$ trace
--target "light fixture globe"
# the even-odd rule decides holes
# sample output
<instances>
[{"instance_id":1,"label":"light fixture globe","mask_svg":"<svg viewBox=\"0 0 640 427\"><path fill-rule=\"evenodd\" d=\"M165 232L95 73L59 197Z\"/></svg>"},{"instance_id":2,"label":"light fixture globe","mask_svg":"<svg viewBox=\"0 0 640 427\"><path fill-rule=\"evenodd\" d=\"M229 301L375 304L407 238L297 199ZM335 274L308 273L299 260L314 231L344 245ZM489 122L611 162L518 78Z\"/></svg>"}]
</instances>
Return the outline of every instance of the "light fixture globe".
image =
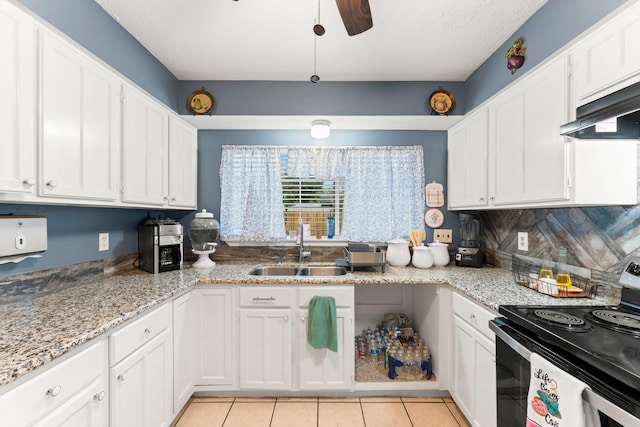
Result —
<instances>
[{"instance_id":1,"label":"light fixture globe","mask_svg":"<svg viewBox=\"0 0 640 427\"><path fill-rule=\"evenodd\" d=\"M324 139L330 137L330 122L326 120L314 120L312 124L310 132L312 137L318 139Z\"/></svg>"}]
</instances>

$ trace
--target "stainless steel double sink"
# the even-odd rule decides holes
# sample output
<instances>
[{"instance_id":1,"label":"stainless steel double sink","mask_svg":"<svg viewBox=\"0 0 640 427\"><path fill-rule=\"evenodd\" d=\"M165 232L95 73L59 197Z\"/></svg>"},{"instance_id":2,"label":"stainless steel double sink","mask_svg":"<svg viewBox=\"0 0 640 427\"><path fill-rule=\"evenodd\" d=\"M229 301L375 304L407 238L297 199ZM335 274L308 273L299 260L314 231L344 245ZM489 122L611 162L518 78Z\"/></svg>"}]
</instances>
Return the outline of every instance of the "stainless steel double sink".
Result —
<instances>
[{"instance_id":1,"label":"stainless steel double sink","mask_svg":"<svg viewBox=\"0 0 640 427\"><path fill-rule=\"evenodd\" d=\"M255 268L249 272L250 275L259 276L338 276L345 275L347 272L345 268L336 266L291 266L280 265L276 266L264 266Z\"/></svg>"}]
</instances>

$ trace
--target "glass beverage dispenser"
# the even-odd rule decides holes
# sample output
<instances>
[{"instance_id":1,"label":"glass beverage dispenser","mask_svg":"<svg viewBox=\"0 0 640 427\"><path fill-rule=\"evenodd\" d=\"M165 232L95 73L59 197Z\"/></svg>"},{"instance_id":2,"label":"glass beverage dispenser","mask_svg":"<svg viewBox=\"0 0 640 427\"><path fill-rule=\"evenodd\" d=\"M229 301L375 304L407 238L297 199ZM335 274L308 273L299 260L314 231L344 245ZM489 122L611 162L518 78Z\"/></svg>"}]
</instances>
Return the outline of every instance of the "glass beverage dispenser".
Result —
<instances>
[{"instance_id":1,"label":"glass beverage dispenser","mask_svg":"<svg viewBox=\"0 0 640 427\"><path fill-rule=\"evenodd\" d=\"M209 255L215 252L219 235L219 223L214 218L213 214L203 209L202 212L196 214L194 219L191 223L189 231L189 235L191 242L193 253L199 255L199 259L192 265L195 268L209 268L215 266L215 262L210 259Z\"/></svg>"}]
</instances>

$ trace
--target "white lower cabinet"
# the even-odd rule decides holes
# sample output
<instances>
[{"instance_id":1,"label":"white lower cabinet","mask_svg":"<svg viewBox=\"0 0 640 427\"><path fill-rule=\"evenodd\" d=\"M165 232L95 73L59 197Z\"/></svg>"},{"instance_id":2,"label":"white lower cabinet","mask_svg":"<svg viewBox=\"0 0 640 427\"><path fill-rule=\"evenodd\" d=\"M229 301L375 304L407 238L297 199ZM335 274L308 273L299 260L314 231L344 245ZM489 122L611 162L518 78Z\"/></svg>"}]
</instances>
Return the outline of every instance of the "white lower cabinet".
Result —
<instances>
[{"instance_id":1,"label":"white lower cabinet","mask_svg":"<svg viewBox=\"0 0 640 427\"><path fill-rule=\"evenodd\" d=\"M295 296L293 287L249 287L240 289L240 308L239 312L240 322L239 333L240 389L262 389L289 390L292 386L292 343L293 305Z\"/></svg>"},{"instance_id":2,"label":"white lower cabinet","mask_svg":"<svg viewBox=\"0 0 640 427\"><path fill-rule=\"evenodd\" d=\"M279 390L283 391L296 390L310 391L317 390L348 390L353 388L354 365L353 352L354 331L353 327L354 305L354 290L352 286L333 286L311 287L248 287L240 289L240 330L239 334L240 389ZM333 296L336 302L336 314L338 341L338 351L334 352L324 349L315 349L307 343L307 331L308 309L311 298L315 296Z\"/></svg>"},{"instance_id":3,"label":"white lower cabinet","mask_svg":"<svg viewBox=\"0 0 640 427\"><path fill-rule=\"evenodd\" d=\"M195 319L197 304L197 299L194 292L189 292L173 301L173 360L174 364L173 371L173 406L174 414L177 414L187 402L191 396L195 385L195 360L196 336Z\"/></svg>"},{"instance_id":4,"label":"white lower cabinet","mask_svg":"<svg viewBox=\"0 0 640 427\"><path fill-rule=\"evenodd\" d=\"M230 288L212 288L195 289L192 293L196 299L194 302L196 323L195 328L195 367L195 379L196 385L230 389L236 386L236 351L234 347L237 343L233 302L234 289Z\"/></svg>"},{"instance_id":5,"label":"white lower cabinet","mask_svg":"<svg viewBox=\"0 0 640 427\"><path fill-rule=\"evenodd\" d=\"M169 426L173 419L172 398L173 394L172 377L173 365L172 361L171 314L171 305L164 305L121 329L110 336L110 396L111 404L110 417L112 426ZM122 359L118 356L128 354ZM136 347L138 342L145 342ZM130 349L134 351L128 355Z\"/></svg>"},{"instance_id":6,"label":"white lower cabinet","mask_svg":"<svg viewBox=\"0 0 640 427\"><path fill-rule=\"evenodd\" d=\"M454 292L453 298L454 320L454 355L453 379L451 394L459 408L474 427L495 427L497 422L496 407L496 384L495 339L488 327L488 321L497 315Z\"/></svg>"},{"instance_id":7,"label":"white lower cabinet","mask_svg":"<svg viewBox=\"0 0 640 427\"><path fill-rule=\"evenodd\" d=\"M109 422L109 411L106 340L102 340L88 348L72 356L12 390L0 396L0 424L8 426L24 426L28 425L47 426L107 426Z\"/></svg>"},{"instance_id":8,"label":"white lower cabinet","mask_svg":"<svg viewBox=\"0 0 640 427\"><path fill-rule=\"evenodd\" d=\"M300 289L298 303L298 326L296 335L298 354L298 386L300 390L347 390L353 388L354 364L353 350L354 334L354 289L350 286L324 286L319 288L313 287ZM338 352L333 352L327 349L316 349L307 343L307 331L308 309L311 298L316 295L321 296L333 296L336 302L336 315L338 342Z\"/></svg>"}]
</instances>

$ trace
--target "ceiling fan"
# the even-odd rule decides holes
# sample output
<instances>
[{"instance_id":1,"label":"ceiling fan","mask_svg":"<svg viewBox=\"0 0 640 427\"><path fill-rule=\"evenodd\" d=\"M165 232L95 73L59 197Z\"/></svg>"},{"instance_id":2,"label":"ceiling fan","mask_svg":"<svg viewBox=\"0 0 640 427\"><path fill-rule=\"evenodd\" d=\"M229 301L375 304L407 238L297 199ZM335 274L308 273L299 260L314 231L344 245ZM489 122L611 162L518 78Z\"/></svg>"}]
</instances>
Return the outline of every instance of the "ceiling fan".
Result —
<instances>
[{"instance_id":1,"label":"ceiling fan","mask_svg":"<svg viewBox=\"0 0 640 427\"><path fill-rule=\"evenodd\" d=\"M373 24L369 2L369 0L336 0L337 6L346 30L349 36L353 36L366 31L372 28Z\"/></svg>"}]
</instances>

